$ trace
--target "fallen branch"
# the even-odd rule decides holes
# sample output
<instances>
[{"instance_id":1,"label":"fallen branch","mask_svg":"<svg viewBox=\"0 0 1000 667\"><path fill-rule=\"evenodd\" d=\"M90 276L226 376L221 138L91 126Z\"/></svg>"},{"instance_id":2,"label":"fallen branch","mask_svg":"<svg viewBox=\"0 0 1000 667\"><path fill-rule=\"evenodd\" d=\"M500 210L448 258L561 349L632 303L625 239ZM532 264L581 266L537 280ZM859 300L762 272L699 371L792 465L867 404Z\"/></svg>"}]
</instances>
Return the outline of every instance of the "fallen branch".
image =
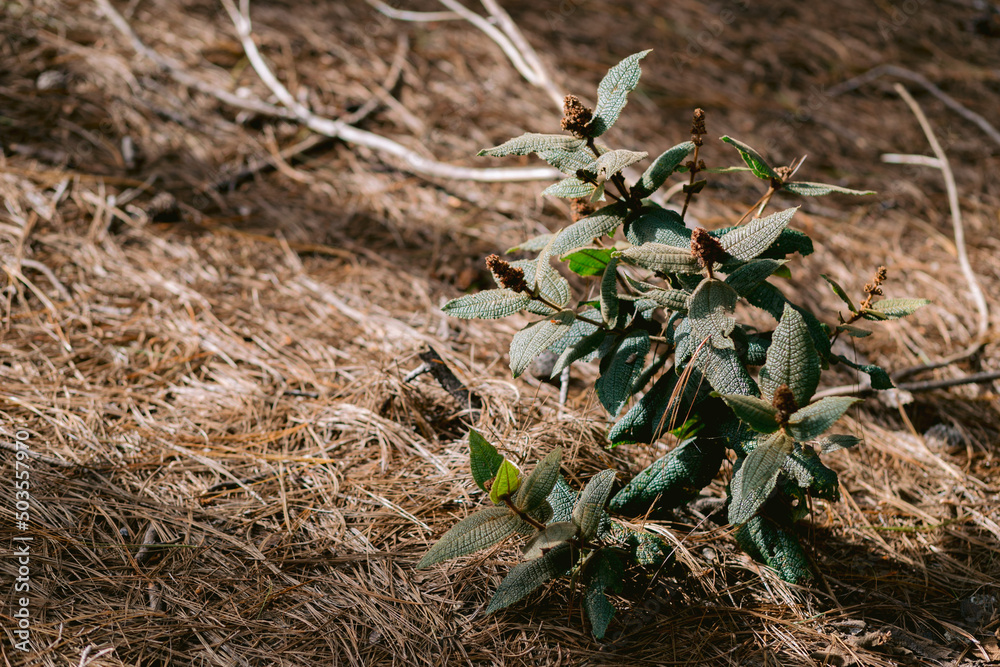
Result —
<instances>
[{"instance_id":1,"label":"fallen branch","mask_svg":"<svg viewBox=\"0 0 1000 667\"><path fill-rule=\"evenodd\" d=\"M969 384L987 383L1000 379L1000 371L992 371L967 375L957 378L916 382L897 383L896 390L914 393L934 390ZM816 400L829 396L870 396L879 392L871 388L870 384L862 383L863 384L839 386L819 391L812 398Z\"/></svg>"}]
</instances>

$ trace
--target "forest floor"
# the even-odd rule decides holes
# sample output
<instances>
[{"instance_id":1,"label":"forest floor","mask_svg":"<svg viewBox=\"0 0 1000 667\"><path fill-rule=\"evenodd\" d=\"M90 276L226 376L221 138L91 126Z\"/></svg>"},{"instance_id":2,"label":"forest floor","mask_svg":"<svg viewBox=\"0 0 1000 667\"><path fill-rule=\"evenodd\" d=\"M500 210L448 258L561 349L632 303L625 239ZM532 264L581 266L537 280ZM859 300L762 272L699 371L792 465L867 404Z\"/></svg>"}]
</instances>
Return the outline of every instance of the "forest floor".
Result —
<instances>
[{"instance_id":1,"label":"forest floor","mask_svg":"<svg viewBox=\"0 0 1000 667\"><path fill-rule=\"evenodd\" d=\"M729 528L682 513L662 525L675 539L678 566L659 573L631 572L607 641L593 640L565 579L499 614L483 615L491 593L520 555L512 544L418 572L413 565L441 534L482 501L469 479L466 436L472 416L428 375L404 382L429 344L485 403L474 425L512 456L532 462L562 444L564 473L577 488L601 468L634 473L663 453L659 444L604 449L608 419L591 390L596 368L575 365L566 406L558 405L558 388L529 377L511 380L506 357L510 337L528 318L462 322L440 312L445 300L491 285L483 258L568 222L565 201L538 196L546 182L484 183L415 174L410 164L383 152L315 136L280 106L248 62L226 10L214 0L114 0L116 26L104 0L0 2L0 249L5 274L0 345L3 580L14 583L19 565L6 546L30 534L30 653L15 649L15 587L4 590L2 659L8 665L982 665L1000 662L1000 383L988 382L868 399L840 424L864 443L826 458L841 476L842 501L817 501L798 529L820 576L801 586L789 586L737 549ZM688 138L692 108L705 108L711 137L729 134L763 150L778 165L808 154L799 176L880 193L866 198L775 199L775 206L803 205L792 224L813 236L817 252L792 264L795 298L835 322L838 301L818 275L825 272L856 294L880 264L889 267L885 295L929 297L933 304L856 342L850 354L892 370L927 364L982 342L975 355L912 378L941 381L1000 369L1000 145L995 128L1000 120L1000 8L980 0L886 2L502 0L560 89L592 103L603 72L626 55L651 47L642 80L608 142L654 155ZM468 167L537 165L537 159L475 159L476 151L527 131L558 132L560 113L550 96L522 79L497 45L466 21L402 22L352 2L258 2L251 5L255 43L292 95L322 117L347 118L432 160ZM904 83L924 109L955 171L969 261L989 304L987 323L963 274L941 171L881 162L883 153L931 153L917 121L892 86ZM752 178L737 174L713 178L690 212L706 228L730 225L760 194ZM16 528L14 433L30 448L30 525ZM737 164L735 150L711 140L701 155L712 166ZM126 24L171 67L155 64L121 29ZM438 3L414 0L394 7L440 11ZM705 492L721 499L730 467ZM922 435L932 428L953 434L948 442ZM829 382L848 385L858 378L833 372ZM978 124L955 108L976 112L994 125Z\"/></svg>"}]
</instances>

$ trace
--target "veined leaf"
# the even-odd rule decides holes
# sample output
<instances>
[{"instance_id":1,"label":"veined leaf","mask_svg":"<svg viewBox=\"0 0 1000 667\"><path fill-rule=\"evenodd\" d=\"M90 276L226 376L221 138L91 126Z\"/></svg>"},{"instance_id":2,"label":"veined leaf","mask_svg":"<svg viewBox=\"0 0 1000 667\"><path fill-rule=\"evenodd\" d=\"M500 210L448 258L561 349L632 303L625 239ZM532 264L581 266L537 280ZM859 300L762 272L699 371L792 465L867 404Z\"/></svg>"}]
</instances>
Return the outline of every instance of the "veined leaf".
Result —
<instances>
[{"instance_id":1,"label":"veined leaf","mask_svg":"<svg viewBox=\"0 0 1000 667\"><path fill-rule=\"evenodd\" d=\"M661 154L643 174L635 186L639 198L647 197L661 187L666 180L694 148L694 143L687 141L673 147Z\"/></svg>"},{"instance_id":2,"label":"veined leaf","mask_svg":"<svg viewBox=\"0 0 1000 667\"><path fill-rule=\"evenodd\" d=\"M597 159L593 164L582 170L586 174L601 184L625 168L648 157L648 153L619 149L610 151Z\"/></svg>"},{"instance_id":3,"label":"veined leaf","mask_svg":"<svg viewBox=\"0 0 1000 667\"><path fill-rule=\"evenodd\" d=\"M739 418L755 430L762 433L772 433L779 428L777 420L777 410L769 403L759 398L735 394L737 395L719 395L723 400L730 406Z\"/></svg>"},{"instance_id":4,"label":"veined leaf","mask_svg":"<svg viewBox=\"0 0 1000 667\"><path fill-rule=\"evenodd\" d=\"M493 503L498 505L503 502L503 497L512 495L516 492L520 485L519 472L518 468L508 460L505 459L498 470L490 491L490 499Z\"/></svg>"},{"instance_id":5,"label":"veined leaf","mask_svg":"<svg viewBox=\"0 0 1000 667\"><path fill-rule=\"evenodd\" d=\"M594 163L595 158L590 151L584 148L555 148L538 152L538 156L553 166L569 176L575 176L579 170L585 169ZM598 145L599 152L603 152L602 147Z\"/></svg>"},{"instance_id":6,"label":"veined leaf","mask_svg":"<svg viewBox=\"0 0 1000 667\"><path fill-rule=\"evenodd\" d=\"M733 477L731 484L732 497L729 512L729 520L732 525L738 526L745 523L756 514L774 488L779 473L784 462L793 449L793 440L782 431L777 431L763 439L746 458Z\"/></svg>"},{"instance_id":7,"label":"veined leaf","mask_svg":"<svg viewBox=\"0 0 1000 667\"><path fill-rule=\"evenodd\" d=\"M510 347L510 367L515 378L523 373L536 356L567 334L575 318L575 312L564 310L551 316L550 318L532 323L513 336Z\"/></svg>"},{"instance_id":8,"label":"veined leaf","mask_svg":"<svg viewBox=\"0 0 1000 667\"><path fill-rule=\"evenodd\" d=\"M642 292L643 297L655 301L658 305L670 310L680 312L687 312L688 299L690 295L686 292L682 290L670 289L654 288ZM637 281L628 281L634 285Z\"/></svg>"},{"instance_id":9,"label":"veined leaf","mask_svg":"<svg viewBox=\"0 0 1000 667\"><path fill-rule=\"evenodd\" d=\"M553 367L550 377L556 377L568 366L574 362L588 356L597 350L608 334L606 330L597 328L594 332L564 350L560 355Z\"/></svg>"},{"instance_id":10,"label":"veined leaf","mask_svg":"<svg viewBox=\"0 0 1000 667\"><path fill-rule=\"evenodd\" d=\"M552 490L558 478L562 451L561 447L556 447L536 465L535 469L521 485L514 499L514 505L524 512L531 512L544 502Z\"/></svg>"},{"instance_id":11,"label":"veined leaf","mask_svg":"<svg viewBox=\"0 0 1000 667\"><path fill-rule=\"evenodd\" d=\"M732 316L738 296L734 289L724 282L716 279L704 279L689 297L688 314L694 336L699 342L709 337L711 347L718 349L735 349L731 337L736 321Z\"/></svg>"},{"instance_id":12,"label":"veined leaf","mask_svg":"<svg viewBox=\"0 0 1000 667\"><path fill-rule=\"evenodd\" d=\"M739 152L742 158L754 175L763 180L770 181L772 179L780 183L782 180L777 173L758 152L746 144L727 136L722 136L721 140L734 146Z\"/></svg>"},{"instance_id":13,"label":"veined leaf","mask_svg":"<svg viewBox=\"0 0 1000 667\"><path fill-rule=\"evenodd\" d=\"M418 570L449 559L469 554L494 545L511 535L523 521L506 507L491 507L468 516L450 529L424 556L417 565Z\"/></svg>"},{"instance_id":14,"label":"veined leaf","mask_svg":"<svg viewBox=\"0 0 1000 667\"><path fill-rule=\"evenodd\" d=\"M559 476L547 500L553 510L553 514L551 520L555 522L570 521L573 509L579 494L571 488L563 478Z\"/></svg>"},{"instance_id":15,"label":"veined leaf","mask_svg":"<svg viewBox=\"0 0 1000 667\"><path fill-rule=\"evenodd\" d=\"M531 301L530 295L525 293L518 293L505 288L480 291L454 299L445 304L442 310L452 316L465 319L494 319L506 317L525 308Z\"/></svg>"},{"instance_id":16,"label":"veined leaf","mask_svg":"<svg viewBox=\"0 0 1000 667\"><path fill-rule=\"evenodd\" d=\"M617 267L618 261L617 257L612 256L609 261L605 269L601 284L601 289L600 300L602 319L609 327L613 329L618 327L619 314L619 302L617 284Z\"/></svg>"},{"instance_id":17,"label":"veined leaf","mask_svg":"<svg viewBox=\"0 0 1000 667\"><path fill-rule=\"evenodd\" d=\"M617 251L617 255L625 258L628 262L650 270L665 273L697 273L701 270L698 262L689 249L682 249L662 244L649 242L639 246L633 246L621 251Z\"/></svg>"},{"instance_id":18,"label":"veined leaf","mask_svg":"<svg viewBox=\"0 0 1000 667\"><path fill-rule=\"evenodd\" d=\"M856 338L863 338L872 334L872 331L845 324L841 324L836 327L836 330L845 332L849 335Z\"/></svg>"},{"instance_id":19,"label":"veined leaf","mask_svg":"<svg viewBox=\"0 0 1000 667\"><path fill-rule=\"evenodd\" d=\"M788 427L790 433L798 441L807 441L818 437L833 425L851 405L861 400L857 398L840 396L833 396L824 398L797 411L790 417Z\"/></svg>"},{"instance_id":20,"label":"veined leaf","mask_svg":"<svg viewBox=\"0 0 1000 667\"><path fill-rule=\"evenodd\" d=\"M821 371L820 360L802 315L786 303L781 320L772 335L772 341L767 354L767 360L759 375L761 388L766 399L772 400L776 389L782 385L788 385L792 391L798 406L806 406L817 388Z\"/></svg>"},{"instance_id":21,"label":"veined leaf","mask_svg":"<svg viewBox=\"0 0 1000 667\"><path fill-rule=\"evenodd\" d=\"M788 182L783 184L783 190L799 195L810 196L820 196L834 193L838 193L852 195L871 195L877 193L874 191L860 191L834 185L809 182Z\"/></svg>"},{"instance_id":22,"label":"veined leaf","mask_svg":"<svg viewBox=\"0 0 1000 667\"><path fill-rule=\"evenodd\" d=\"M873 304L871 308L867 309L863 312L865 319L874 320L896 320L911 314L920 308L932 302L925 299L903 298L894 298L892 299L883 299Z\"/></svg>"},{"instance_id":23,"label":"veined leaf","mask_svg":"<svg viewBox=\"0 0 1000 667\"><path fill-rule=\"evenodd\" d=\"M537 252L544 248L555 235L551 233L537 236L507 250L505 254L509 254L520 251L531 252Z\"/></svg>"},{"instance_id":24,"label":"veined leaf","mask_svg":"<svg viewBox=\"0 0 1000 667\"><path fill-rule=\"evenodd\" d=\"M640 246L649 242L654 242L690 251L692 231L686 227L678 212L672 210L656 207L644 207L639 217L629 223L625 231L627 240L635 246Z\"/></svg>"},{"instance_id":25,"label":"veined leaf","mask_svg":"<svg viewBox=\"0 0 1000 667\"><path fill-rule=\"evenodd\" d=\"M589 197L594 193L596 186L591 183L585 182L574 176L570 176L562 180L552 184L545 189L541 194L565 198L580 198Z\"/></svg>"},{"instance_id":26,"label":"veined leaf","mask_svg":"<svg viewBox=\"0 0 1000 667\"><path fill-rule=\"evenodd\" d=\"M793 452L784 463L783 470L790 477L803 489L808 489L813 497L834 501L839 500L839 483L837 473L824 465L812 447L796 445Z\"/></svg>"},{"instance_id":27,"label":"veined leaf","mask_svg":"<svg viewBox=\"0 0 1000 667\"><path fill-rule=\"evenodd\" d=\"M761 218L756 218L747 223L728 232L719 239L720 245L734 258L746 261L756 258L767 250L778 238L788 224L799 207L795 207Z\"/></svg>"},{"instance_id":28,"label":"veined leaf","mask_svg":"<svg viewBox=\"0 0 1000 667\"><path fill-rule=\"evenodd\" d=\"M552 255L561 256L571 251L591 245L594 239L613 232L623 221L628 211L627 206L623 203L616 203L602 208L590 215L565 228L559 232L550 249Z\"/></svg>"},{"instance_id":29,"label":"veined leaf","mask_svg":"<svg viewBox=\"0 0 1000 667\"><path fill-rule=\"evenodd\" d=\"M590 622L592 634L597 641L603 639L615 612L614 606L608 601L605 591L621 592L624 579L624 567L619 555L603 549L592 557L595 561L590 563L587 569L590 574L589 581L583 600L583 604Z\"/></svg>"},{"instance_id":30,"label":"veined leaf","mask_svg":"<svg viewBox=\"0 0 1000 667\"><path fill-rule=\"evenodd\" d=\"M859 370L869 375L872 388L878 390L884 390L896 387L886 371L877 365L865 365L856 363L842 355L835 355L833 358L856 370Z\"/></svg>"},{"instance_id":31,"label":"veined leaf","mask_svg":"<svg viewBox=\"0 0 1000 667\"><path fill-rule=\"evenodd\" d=\"M528 283L536 288L540 294L556 306L563 307L569 302L571 294L569 284L551 264L552 246L554 240L543 248L536 259L534 281Z\"/></svg>"},{"instance_id":32,"label":"veined leaf","mask_svg":"<svg viewBox=\"0 0 1000 667\"><path fill-rule=\"evenodd\" d=\"M621 111L627 103L627 96L637 85L642 72L638 62L651 51L647 50L629 56L610 69L598 86L598 101L590 128L590 133L593 138L599 136L608 130L617 120Z\"/></svg>"},{"instance_id":33,"label":"veined leaf","mask_svg":"<svg viewBox=\"0 0 1000 667\"><path fill-rule=\"evenodd\" d=\"M725 280L738 294L742 295L750 291L773 274L787 262L787 260L761 259L756 259L748 262L729 273Z\"/></svg>"},{"instance_id":34,"label":"veined leaf","mask_svg":"<svg viewBox=\"0 0 1000 667\"><path fill-rule=\"evenodd\" d=\"M842 449L854 447L862 441L855 436L847 434L831 434L815 439L815 445L824 453L828 453Z\"/></svg>"},{"instance_id":35,"label":"veined leaf","mask_svg":"<svg viewBox=\"0 0 1000 667\"><path fill-rule=\"evenodd\" d=\"M577 525L571 521L550 523L545 529L539 532L525 544L523 551L524 559L534 559L542 557L546 551L559 545L576 536L579 529Z\"/></svg>"},{"instance_id":36,"label":"veined leaf","mask_svg":"<svg viewBox=\"0 0 1000 667\"><path fill-rule=\"evenodd\" d=\"M589 480L581 494L572 514L572 519L580 528L580 536L582 540L589 541L596 535L601 521L605 514L604 508L614 482L616 474L614 470L608 469L600 472Z\"/></svg>"},{"instance_id":37,"label":"veined leaf","mask_svg":"<svg viewBox=\"0 0 1000 667\"><path fill-rule=\"evenodd\" d=\"M470 449L470 468L474 481L481 490L487 491L486 483L496 476L504 460L503 456L498 452L496 448L474 429L470 429L468 438Z\"/></svg>"},{"instance_id":38,"label":"veined leaf","mask_svg":"<svg viewBox=\"0 0 1000 667\"><path fill-rule=\"evenodd\" d=\"M568 333L561 339L548 348L553 354L561 354L567 349L577 344L583 339L598 330L597 326L581 319L577 319L573 323ZM590 319L596 319L590 317L599 314L599 311L591 307L583 307L577 315L586 316Z\"/></svg>"},{"instance_id":39,"label":"veined leaf","mask_svg":"<svg viewBox=\"0 0 1000 667\"><path fill-rule=\"evenodd\" d=\"M477 155L481 156L502 157L510 155L525 155L545 151L558 150L570 152L582 152L587 150L587 141L564 134L547 134L527 133L509 140L495 147L481 150Z\"/></svg>"},{"instance_id":40,"label":"veined leaf","mask_svg":"<svg viewBox=\"0 0 1000 667\"><path fill-rule=\"evenodd\" d=\"M611 416L616 416L628 400L633 383L642 371L645 358L650 348L649 334L645 330L634 331L623 337L606 366L602 362L601 375L594 385L602 404Z\"/></svg>"},{"instance_id":41,"label":"veined leaf","mask_svg":"<svg viewBox=\"0 0 1000 667\"><path fill-rule=\"evenodd\" d=\"M765 563L776 571L782 579L791 583L798 583L811 577L808 561L800 543L792 533L782 528L772 521L762 516L755 516L736 531L736 537L741 547L754 558Z\"/></svg>"},{"instance_id":42,"label":"veined leaf","mask_svg":"<svg viewBox=\"0 0 1000 667\"><path fill-rule=\"evenodd\" d=\"M562 258L567 262L570 270L580 276L589 276L602 274L611 258L612 253L614 252L614 248L584 248L568 255Z\"/></svg>"},{"instance_id":43,"label":"veined leaf","mask_svg":"<svg viewBox=\"0 0 1000 667\"><path fill-rule=\"evenodd\" d=\"M540 558L528 561L513 568L499 586L486 610L487 614L507 607L522 599L543 584L568 572L574 563L573 547L564 543L553 548Z\"/></svg>"},{"instance_id":44,"label":"veined leaf","mask_svg":"<svg viewBox=\"0 0 1000 667\"><path fill-rule=\"evenodd\" d=\"M836 281L824 274L820 275L830 285L832 290L845 304L852 313L857 312L857 309L847 293Z\"/></svg>"}]
</instances>

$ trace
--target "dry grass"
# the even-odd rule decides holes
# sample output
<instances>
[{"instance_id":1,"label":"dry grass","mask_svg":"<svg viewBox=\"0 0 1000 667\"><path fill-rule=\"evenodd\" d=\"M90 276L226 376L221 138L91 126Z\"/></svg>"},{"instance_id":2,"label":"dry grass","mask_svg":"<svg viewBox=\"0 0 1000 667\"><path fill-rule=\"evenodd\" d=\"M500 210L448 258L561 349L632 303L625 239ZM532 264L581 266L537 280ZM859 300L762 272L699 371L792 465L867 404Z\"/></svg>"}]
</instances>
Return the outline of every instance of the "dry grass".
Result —
<instances>
[{"instance_id":1,"label":"dry grass","mask_svg":"<svg viewBox=\"0 0 1000 667\"><path fill-rule=\"evenodd\" d=\"M326 141L275 169L233 179L243 166L307 138L295 124L242 113L180 86L135 54L92 4L74 0L38 0L23 12L9 2L0 18L0 128L2 132L0 246L6 275L0 355L0 426L29 430L32 449L32 601L34 654L14 652L8 615L0 651L6 665L470 664L969 665L998 660L1000 412L995 383L923 394L901 409L871 400L846 423L865 445L829 457L843 479L844 501L816 503L801 531L822 577L804 587L788 586L737 551L727 530L686 509L658 529L677 545L677 566L656 574L632 572L609 642L593 642L564 581L507 612L486 618L481 611L517 553L505 547L422 572L412 567L430 543L480 501L466 473L466 413L426 376L403 384L422 344L431 343L485 403L477 426L529 461L562 444L572 484L609 465L633 472L655 455L646 446L603 451L604 418L579 370L564 412L551 386L508 379L504 351L518 321L461 323L440 314L442 300L488 282L481 257L566 220L560 206L537 198L538 185L476 185L414 178L368 151ZM630 3L629 9L606 1L546 3L504 2L565 88L587 97L608 65L639 48L658 47L613 140L628 148L662 149L684 138L691 106L707 108L711 134L731 133L785 161L810 153L800 176L881 190L876 200L808 200L795 222L817 240L818 253L793 267L801 299L831 313L837 304L817 278L824 271L856 293L877 264L890 266L889 296L927 295L935 305L858 343L853 353L897 369L932 360L967 345L977 319L955 261L944 191L938 173L879 164L880 152L925 152L919 128L885 80L830 98L821 91L884 61L920 71L965 105L989 116L1000 103L998 40L974 30L981 11L964 2L919 8L883 40L878 23L892 17L866 3ZM352 113L387 79L403 33L409 44L394 95L402 107L382 104L360 124L439 159L472 165L474 151L525 130L550 131L559 119L542 92L524 87L497 48L463 23L395 24L358 2L254 6L258 44L289 88L331 118ZM143 40L216 86L268 96L246 64L220 7L208 0L121 5ZM999 147L915 88L956 167L973 265L989 295L1000 290ZM721 226L756 198L745 179L732 178L709 190L692 210L706 225ZM735 18L687 64L674 58L726 9ZM924 377L1000 369L995 341L974 358ZM956 427L961 443L944 447L919 435L939 422ZM3 493L3 542L15 535L13 493ZM12 488L14 456L3 450L3 484ZM705 159L728 165L736 155L713 146ZM13 576L17 563L4 555L0 570ZM724 478L708 489L721 498Z\"/></svg>"}]
</instances>

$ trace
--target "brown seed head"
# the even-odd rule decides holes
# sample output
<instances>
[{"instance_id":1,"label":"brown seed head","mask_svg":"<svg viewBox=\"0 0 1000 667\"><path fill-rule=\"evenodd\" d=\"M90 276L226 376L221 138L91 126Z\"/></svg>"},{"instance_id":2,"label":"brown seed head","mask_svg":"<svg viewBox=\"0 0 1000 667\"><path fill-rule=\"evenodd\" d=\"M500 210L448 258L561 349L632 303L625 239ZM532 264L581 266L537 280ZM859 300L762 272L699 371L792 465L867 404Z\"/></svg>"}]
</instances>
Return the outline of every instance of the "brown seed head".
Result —
<instances>
[{"instance_id":1,"label":"brown seed head","mask_svg":"<svg viewBox=\"0 0 1000 667\"><path fill-rule=\"evenodd\" d=\"M879 266L871 282L865 284L863 289L867 296L861 305L861 309L870 307L873 297L883 295L881 284L887 279L887 269L883 266Z\"/></svg>"},{"instance_id":2,"label":"brown seed head","mask_svg":"<svg viewBox=\"0 0 1000 667\"><path fill-rule=\"evenodd\" d=\"M593 111L585 106L575 95L569 94L564 99L564 116L561 122L561 126L564 131L570 132L579 138L585 138L589 137L589 127L593 118Z\"/></svg>"},{"instance_id":3,"label":"brown seed head","mask_svg":"<svg viewBox=\"0 0 1000 667\"><path fill-rule=\"evenodd\" d=\"M790 416L796 412L799 408L796 402L793 392L787 384L782 384L775 390L772 402L773 407L778 411L777 420L783 426L788 423Z\"/></svg>"},{"instance_id":4,"label":"brown seed head","mask_svg":"<svg viewBox=\"0 0 1000 667\"><path fill-rule=\"evenodd\" d=\"M692 137L692 141L695 145L700 146L703 144L702 136L707 134L705 123L705 117L706 115L703 109L698 108L693 111L691 133Z\"/></svg>"},{"instance_id":5,"label":"brown seed head","mask_svg":"<svg viewBox=\"0 0 1000 667\"><path fill-rule=\"evenodd\" d=\"M529 292L530 290L524 278L524 273L522 269L512 266L496 254L491 254L486 259L486 265L500 285L515 292Z\"/></svg>"},{"instance_id":6,"label":"brown seed head","mask_svg":"<svg viewBox=\"0 0 1000 667\"><path fill-rule=\"evenodd\" d=\"M711 236L707 230L699 227L692 232L691 243L691 250L693 255L698 259L701 266L710 269L711 266L724 260L728 255L717 239Z\"/></svg>"}]
</instances>

